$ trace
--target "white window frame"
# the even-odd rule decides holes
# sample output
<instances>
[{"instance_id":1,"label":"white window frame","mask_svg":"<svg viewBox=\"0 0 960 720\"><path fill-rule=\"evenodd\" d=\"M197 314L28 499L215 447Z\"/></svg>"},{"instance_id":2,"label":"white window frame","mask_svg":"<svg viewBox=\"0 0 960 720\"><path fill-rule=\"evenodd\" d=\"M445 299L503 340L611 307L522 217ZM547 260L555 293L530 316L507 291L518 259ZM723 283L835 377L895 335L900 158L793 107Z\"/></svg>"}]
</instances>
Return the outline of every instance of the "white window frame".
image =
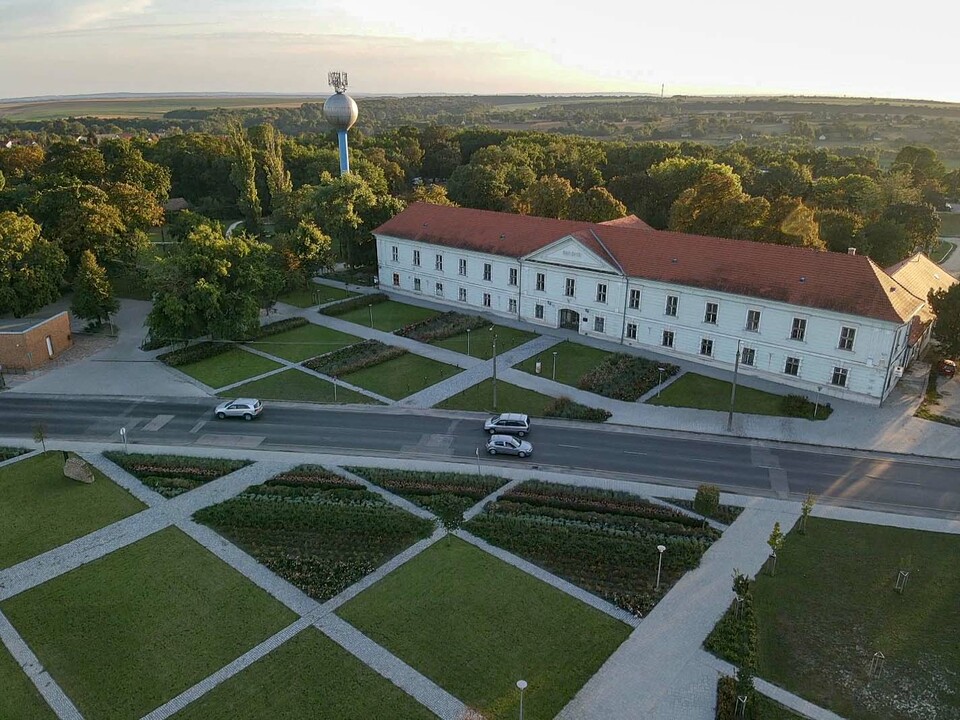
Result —
<instances>
[{"instance_id":1,"label":"white window frame","mask_svg":"<svg viewBox=\"0 0 960 720\"><path fill-rule=\"evenodd\" d=\"M741 348L740 364L752 367L756 367L756 352L755 348L747 347L745 346Z\"/></svg>"},{"instance_id":2,"label":"white window frame","mask_svg":"<svg viewBox=\"0 0 960 720\"><path fill-rule=\"evenodd\" d=\"M459 269L459 275L463 276L467 276L467 259L461 258L458 263Z\"/></svg>"},{"instance_id":3,"label":"white window frame","mask_svg":"<svg viewBox=\"0 0 960 720\"><path fill-rule=\"evenodd\" d=\"M392 248L391 255L393 263L394 262L398 262L399 258L399 250L398 246L393 245Z\"/></svg>"},{"instance_id":4,"label":"white window frame","mask_svg":"<svg viewBox=\"0 0 960 720\"><path fill-rule=\"evenodd\" d=\"M421 258L419 250L413 250L413 265L419 267L421 264Z\"/></svg>"},{"instance_id":5,"label":"white window frame","mask_svg":"<svg viewBox=\"0 0 960 720\"><path fill-rule=\"evenodd\" d=\"M661 346L673 349L675 344L675 332L672 330L663 330L661 338ZM669 344L667 341L669 338Z\"/></svg>"},{"instance_id":6,"label":"white window frame","mask_svg":"<svg viewBox=\"0 0 960 720\"><path fill-rule=\"evenodd\" d=\"M508 312L513 313L517 313L517 300L514 298L510 298L508 301Z\"/></svg>"},{"instance_id":7,"label":"white window frame","mask_svg":"<svg viewBox=\"0 0 960 720\"><path fill-rule=\"evenodd\" d=\"M594 318L594 332L603 333L605 332L605 321L604 317L600 315L596 315Z\"/></svg>"},{"instance_id":8,"label":"white window frame","mask_svg":"<svg viewBox=\"0 0 960 720\"><path fill-rule=\"evenodd\" d=\"M441 272L443 271L443 255L438 252L435 256L435 270Z\"/></svg>"},{"instance_id":9,"label":"white window frame","mask_svg":"<svg viewBox=\"0 0 960 720\"><path fill-rule=\"evenodd\" d=\"M713 302L705 302L704 318L703 323L716 325L717 324L719 309L719 303Z\"/></svg>"},{"instance_id":10,"label":"white window frame","mask_svg":"<svg viewBox=\"0 0 960 720\"><path fill-rule=\"evenodd\" d=\"M783 373L795 377L800 377L800 371L802 363L802 359L798 357L786 356L784 364ZM796 372L790 372L790 368L795 368Z\"/></svg>"},{"instance_id":11,"label":"white window frame","mask_svg":"<svg viewBox=\"0 0 960 720\"><path fill-rule=\"evenodd\" d=\"M790 339L799 342L804 342L807 326L807 319L800 317L793 317L791 324Z\"/></svg>"},{"instance_id":12,"label":"white window frame","mask_svg":"<svg viewBox=\"0 0 960 720\"><path fill-rule=\"evenodd\" d=\"M545 310L544 305L540 304L535 304L535 319L542 320L544 319L544 314Z\"/></svg>"},{"instance_id":13,"label":"white window frame","mask_svg":"<svg viewBox=\"0 0 960 720\"><path fill-rule=\"evenodd\" d=\"M543 292L545 291L545 273L537 272L536 275L536 285L535 287L536 291Z\"/></svg>"},{"instance_id":14,"label":"white window frame","mask_svg":"<svg viewBox=\"0 0 960 720\"><path fill-rule=\"evenodd\" d=\"M420 278L414 278L414 291L416 292L420 292L422 291L421 280Z\"/></svg>"},{"instance_id":15,"label":"white window frame","mask_svg":"<svg viewBox=\"0 0 960 720\"><path fill-rule=\"evenodd\" d=\"M626 327L626 336L628 339L635 340L637 339L637 323L628 323Z\"/></svg>"},{"instance_id":16,"label":"white window frame","mask_svg":"<svg viewBox=\"0 0 960 720\"><path fill-rule=\"evenodd\" d=\"M483 280L488 282L492 281L492 263L484 263L483 272Z\"/></svg>"},{"instance_id":17,"label":"white window frame","mask_svg":"<svg viewBox=\"0 0 960 720\"><path fill-rule=\"evenodd\" d=\"M467 302L467 292L466 288L460 287L458 293L458 297L459 301L463 302Z\"/></svg>"},{"instance_id":18,"label":"white window frame","mask_svg":"<svg viewBox=\"0 0 960 720\"><path fill-rule=\"evenodd\" d=\"M842 326L840 332L838 344L838 349L850 352L854 352L857 330L855 327L846 326Z\"/></svg>"},{"instance_id":19,"label":"white window frame","mask_svg":"<svg viewBox=\"0 0 960 720\"><path fill-rule=\"evenodd\" d=\"M672 317L677 317L678 313L679 300L679 296L673 295L667 295L665 304L664 315Z\"/></svg>"},{"instance_id":20,"label":"white window frame","mask_svg":"<svg viewBox=\"0 0 960 720\"><path fill-rule=\"evenodd\" d=\"M508 279L508 284L511 286L517 286L518 282L518 268L509 268Z\"/></svg>"},{"instance_id":21,"label":"white window frame","mask_svg":"<svg viewBox=\"0 0 960 720\"><path fill-rule=\"evenodd\" d=\"M849 369L839 366L835 366L831 378L831 385L837 387L847 388L849 381ZM837 382L838 378L842 381Z\"/></svg>"},{"instance_id":22,"label":"white window frame","mask_svg":"<svg viewBox=\"0 0 960 720\"><path fill-rule=\"evenodd\" d=\"M597 283L597 290L596 301L599 303L606 304L607 300L607 283Z\"/></svg>"},{"instance_id":23,"label":"white window frame","mask_svg":"<svg viewBox=\"0 0 960 720\"><path fill-rule=\"evenodd\" d=\"M483 293L483 306L488 308L492 307L492 298L490 293Z\"/></svg>"},{"instance_id":24,"label":"white window frame","mask_svg":"<svg viewBox=\"0 0 960 720\"><path fill-rule=\"evenodd\" d=\"M629 296L629 309L639 309L641 300L641 291L638 289L631 289Z\"/></svg>"},{"instance_id":25,"label":"white window frame","mask_svg":"<svg viewBox=\"0 0 960 720\"><path fill-rule=\"evenodd\" d=\"M745 324L745 330L749 332L760 332L760 325L762 317L762 312L759 310L748 309ZM755 317L755 322L750 322Z\"/></svg>"},{"instance_id":26,"label":"white window frame","mask_svg":"<svg viewBox=\"0 0 960 720\"><path fill-rule=\"evenodd\" d=\"M565 278L565 290L564 297L575 297L576 286L576 282L574 278L569 278Z\"/></svg>"},{"instance_id":27,"label":"white window frame","mask_svg":"<svg viewBox=\"0 0 960 720\"><path fill-rule=\"evenodd\" d=\"M713 357L714 345L714 341L709 338L701 338L701 341L699 351L699 355L706 357ZM705 348L708 351L704 352Z\"/></svg>"}]
</instances>

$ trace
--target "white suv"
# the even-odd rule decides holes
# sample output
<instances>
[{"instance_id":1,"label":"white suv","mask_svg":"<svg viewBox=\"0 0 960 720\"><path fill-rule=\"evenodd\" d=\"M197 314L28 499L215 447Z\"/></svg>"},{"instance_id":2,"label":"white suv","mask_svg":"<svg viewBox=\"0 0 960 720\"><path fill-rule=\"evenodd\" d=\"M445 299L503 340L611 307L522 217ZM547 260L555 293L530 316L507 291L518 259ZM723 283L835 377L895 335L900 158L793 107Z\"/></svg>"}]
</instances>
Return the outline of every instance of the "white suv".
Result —
<instances>
[{"instance_id":1,"label":"white suv","mask_svg":"<svg viewBox=\"0 0 960 720\"><path fill-rule=\"evenodd\" d=\"M508 434L523 437L530 431L530 420L527 414L513 413L504 413L490 418L484 423L484 430L492 435L497 434Z\"/></svg>"},{"instance_id":2,"label":"white suv","mask_svg":"<svg viewBox=\"0 0 960 720\"><path fill-rule=\"evenodd\" d=\"M263 409L263 405L261 401L257 399L247 398L240 398L222 403L215 408L215 416L219 419L223 419L229 417L241 417L246 421L252 420L260 414Z\"/></svg>"}]
</instances>

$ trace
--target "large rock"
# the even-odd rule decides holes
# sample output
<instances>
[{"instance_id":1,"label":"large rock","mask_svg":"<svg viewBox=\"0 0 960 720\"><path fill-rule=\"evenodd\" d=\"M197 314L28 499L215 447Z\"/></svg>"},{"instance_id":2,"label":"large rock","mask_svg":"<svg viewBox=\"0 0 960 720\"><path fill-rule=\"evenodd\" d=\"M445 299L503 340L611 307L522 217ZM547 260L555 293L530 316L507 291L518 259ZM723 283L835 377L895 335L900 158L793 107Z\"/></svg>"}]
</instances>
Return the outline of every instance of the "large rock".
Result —
<instances>
[{"instance_id":1,"label":"large rock","mask_svg":"<svg viewBox=\"0 0 960 720\"><path fill-rule=\"evenodd\" d=\"M64 464L63 471L64 476L79 482L87 484L93 483L95 479L94 473L88 464L78 456L70 456Z\"/></svg>"}]
</instances>

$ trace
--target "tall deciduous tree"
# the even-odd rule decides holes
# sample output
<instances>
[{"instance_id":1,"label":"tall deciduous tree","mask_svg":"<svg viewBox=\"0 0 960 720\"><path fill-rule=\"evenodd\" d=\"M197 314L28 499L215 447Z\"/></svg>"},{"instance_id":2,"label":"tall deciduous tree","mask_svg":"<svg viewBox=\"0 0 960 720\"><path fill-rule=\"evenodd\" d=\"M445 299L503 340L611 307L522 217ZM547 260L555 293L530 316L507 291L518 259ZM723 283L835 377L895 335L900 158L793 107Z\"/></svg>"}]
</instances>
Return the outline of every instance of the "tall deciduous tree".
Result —
<instances>
[{"instance_id":1,"label":"tall deciduous tree","mask_svg":"<svg viewBox=\"0 0 960 720\"><path fill-rule=\"evenodd\" d=\"M91 250L101 262L124 257L124 234L126 229L119 211L111 202L105 191L91 185L73 185L57 187L40 193L31 207L31 215L42 223L45 235L59 244L67 255L73 267L78 266L83 250Z\"/></svg>"},{"instance_id":2,"label":"tall deciduous tree","mask_svg":"<svg viewBox=\"0 0 960 720\"><path fill-rule=\"evenodd\" d=\"M258 164L263 174L266 196L262 199L264 208L269 214L276 205L279 198L292 191L293 187L290 174L285 168L283 157L283 136L271 125L267 124L251 128L249 132L250 141Z\"/></svg>"},{"instance_id":3,"label":"tall deciduous tree","mask_svg":"<svg viewBox=\"0 0 960 720\"><path fill-rule=\"evenodd\" d=\"M933 332L934 336L939 342L944 353L949 357L960 357L960 284L954 284L948 290L931 291L928 300L937 317Z\"/></svg>"},{"instance_id":4,"label":"tall deciduous tree","mask_svg":"<svg viewBox=\"0 0 960 720\"><path fill-rule=\"evenodd\" d=\"M456 168L450 177L447 187L447 191L451 199L461 206L489 210L502 210L510 188L505 179L501 168L470 163Z\"/></svg>"},{"instance_id":5,"label":"tall deciduous tree","mask_svg":"<svg viewBox=\"0 0 960 720\"><path fill-rule=\"evenodd\" d=\"M73 286L74 293L71 308L72 312L82 319L94 322L98 326L112 314L119 309L119 303L115 297L105 269L99 264L91 251L87 250L83 252Z\"/></svg>"},{"instance_id":6,"label":"tall deciduous tree","mask_svg":"<svg viewBox=\"0 0 960 720\"><path fill-rule=\"evenodd\" d=\"M238 122L232 125L230 136L231 147L234 155L234 164L230 174L230 178L237 190L239 195L238 204L240 211L243 216L246 229L251 233L259 235L262 230L262 210L256 183L256 165L252 146L242 125Z\"/></svg>"},{"instance_id":7,"label":"tall deciduous tree","mask_svg":"<svg viewBox=\"0 0 960 720\"><path fill-rule=\"evenodd\" d=\"M757 229L754 239L768 243L806 247L821 250L825 249L825 244L819 233L819 228L814 211L805 205L801 199L782 195L772 203L763 221Z\"/></svg>"},{"instance_id":8,"label":"tall deciduous tree","mask_svg":"<svg viewBox=\"0 0 960 720\"><path fill-rule=\"evenodd\" d=\"M570 197L568 205L568 218L575 220L582 220L597 223L615 219L626 215L626 207L618 200L604 187L595 186L585 191L577 191Z\"/></svg>"},{"instance_id":9,"label":"tall deciduous tree","mask_svg":"<svg viewBox=\"0 0 960 720\"><path fill-rule=\"evenodd\" d=\"M447 195L446 188L441 185L431 183L416 186L410 194L410 202L421 202L444 206L458 206Z\"/></svg>"},{"instance_id":10,"label":"tall deciduous tree","mask_svg":"<svg viewBox=\"0 0 960 720\"><path fill-rule=\"evenodd\" d=\"M568 217L569 205L574 192L569 180L555 175L542 177L526 189L522 196L522 200L528 213L535 216L562 219Z\"/></svg>"},{"instance_id":11,"label":"tall deciduous tree","mask_svg":"<svg viewBox=\"0 0 960 720\"><path fill-rule=\"evenodd\" d=\"M18 317L26 315L59 298L67 262L66 256L58 246L42 237L40 226L28 216L10 212L0 212L0 314L11 313Z\"/></svg>"},{"instance_id":12,"label":"tall deciduous tree","mask_svg":"<svg viewBox=\"0 0 960 720\"><path fill-rule=\"evenodd\" d=\"M41 146L37 145L26 145L0 149L0 169L7 177L11 183L30 181L40 170L44 162L45 154Z\"/></svg>"},{"instance_id":13,"label":"tall deciduous tree","mask_svg":"<svg viewBox=\"0 0 960 720\"><path fill-rule=\"evenodd\" d=\"M335 260L333 253L331 237L311 222L301 221L299 225L293 232L275 235L274 246L279 257L286 289L290 290L309 286L312 278L324 268L331 267Z\"/></svg>"},{"instance_id":14,"label":"tall deciduous tree","mask_svg":"<svg viewBox=\"0 0 960 720\"><path fill-rule=\"evenodd\" d=\"M743 192L739 179L728 166L715 165L706 171L693 186L682 192L671 208L669 229L697 234L741 239L752 238L769 211L769 204L765 198L753 198Z\"/></svg>"}]
</instances>

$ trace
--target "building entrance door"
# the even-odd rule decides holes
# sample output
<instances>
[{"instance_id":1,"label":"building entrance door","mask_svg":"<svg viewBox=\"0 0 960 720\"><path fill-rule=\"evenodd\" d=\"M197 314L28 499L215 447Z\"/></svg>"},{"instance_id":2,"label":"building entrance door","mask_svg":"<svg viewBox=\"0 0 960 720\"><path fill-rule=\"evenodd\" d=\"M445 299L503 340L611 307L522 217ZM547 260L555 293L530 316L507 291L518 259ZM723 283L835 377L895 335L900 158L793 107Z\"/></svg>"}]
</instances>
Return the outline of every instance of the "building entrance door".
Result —
<instances>
[{"instance_id":1,"label":"building entrance door","mask_svg":"<svg viewBox=\"0 0 960 720\"><path fill-rule=\"evenodd\" d=\"M573 310L567 309L561 309L559 316L559 327L579 331L580 319L579 313Z\"/></svg>"}]
</instances>

